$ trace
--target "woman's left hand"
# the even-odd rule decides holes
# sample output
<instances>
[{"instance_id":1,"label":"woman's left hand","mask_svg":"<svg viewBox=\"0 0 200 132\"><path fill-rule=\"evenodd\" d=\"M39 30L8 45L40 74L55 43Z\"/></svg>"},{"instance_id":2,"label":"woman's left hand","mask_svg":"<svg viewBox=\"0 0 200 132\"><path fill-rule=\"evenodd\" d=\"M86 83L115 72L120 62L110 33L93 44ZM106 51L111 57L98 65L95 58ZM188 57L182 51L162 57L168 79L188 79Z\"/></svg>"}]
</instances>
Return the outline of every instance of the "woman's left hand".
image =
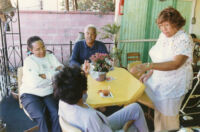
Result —
<instances>
[{"instance_id":1,"label":"woman's left hand","mask_svg":"<svg viewBox=\"0 0 200 132\"><path fill-rule=\"evenodd\" d=\"M62 69L62 66L59 66L54 70L59 71Z\"/></svg>"},{"instance_id":2,"label":"woman's left hand","mask_svg":"<svg viewBox=\"0 0 200 132\"><path fill-rule=\"evenodd\" d=\"M142 83L146 82L152 74L153 72L153 70L151 70L147 73L142 75L139 79Z\"/></svg>"}]
</instances>

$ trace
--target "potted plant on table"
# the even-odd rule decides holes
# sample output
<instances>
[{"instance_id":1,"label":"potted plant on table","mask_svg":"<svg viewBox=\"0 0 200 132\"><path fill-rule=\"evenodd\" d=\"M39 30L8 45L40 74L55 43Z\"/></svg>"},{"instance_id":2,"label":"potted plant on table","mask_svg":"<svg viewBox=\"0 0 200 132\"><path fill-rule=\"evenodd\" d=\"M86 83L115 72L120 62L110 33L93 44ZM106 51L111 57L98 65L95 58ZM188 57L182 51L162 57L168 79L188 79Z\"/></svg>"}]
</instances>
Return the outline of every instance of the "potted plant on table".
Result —
<instances>
[{"instance_id":1,"label":"potted plant on table","mask_svg":"<svg viewBox=\"0 0 200 132\"><path fill-rule=\"evenodd\" d=\"M109 58L109 55L104 53L97 53L93 55L90 58L91 62L92 60L91 69L91 73L92 77L96 79L98 81L104 81L106 78L106 73L110 71L112 68L112 62Z\"/></svg>"}]
</instances>

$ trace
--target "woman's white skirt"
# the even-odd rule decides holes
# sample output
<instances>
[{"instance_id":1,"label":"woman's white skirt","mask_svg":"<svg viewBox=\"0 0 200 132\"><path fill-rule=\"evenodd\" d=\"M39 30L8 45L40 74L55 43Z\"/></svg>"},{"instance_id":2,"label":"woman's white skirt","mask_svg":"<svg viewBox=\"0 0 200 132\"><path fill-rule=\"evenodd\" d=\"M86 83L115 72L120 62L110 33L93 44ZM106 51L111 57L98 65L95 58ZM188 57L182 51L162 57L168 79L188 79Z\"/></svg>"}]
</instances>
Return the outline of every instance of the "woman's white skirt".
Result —
<instances>
[{"instance_id":1,"label":"woman's white skirt","mask_svg":"<svg viewBox=\"0 0 200 132\"><path fill-rule=\"evenodd\" d=\"M168 116L174 116L178 115L181 105L182 102L185 96L185 95L180 96L182 97L171 98L161 99L157 96L155 96L151 89L147 87L145 91L146 91L147 94L152 101L156 109L162 113L163 115Z\"/></svg>"}]
</instances>

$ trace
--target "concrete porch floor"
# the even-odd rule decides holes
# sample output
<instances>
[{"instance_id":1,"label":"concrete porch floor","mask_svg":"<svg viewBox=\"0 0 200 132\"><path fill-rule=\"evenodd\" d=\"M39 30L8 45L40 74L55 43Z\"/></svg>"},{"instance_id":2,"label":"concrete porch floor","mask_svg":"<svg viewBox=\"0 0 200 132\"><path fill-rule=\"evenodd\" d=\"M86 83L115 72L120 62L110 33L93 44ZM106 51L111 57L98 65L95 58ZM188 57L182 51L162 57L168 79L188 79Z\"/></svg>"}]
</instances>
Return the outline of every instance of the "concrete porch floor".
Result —
<instances>
[{"instance_id":1,"label":"concrete porch floor","mask_svg":"<svg viewBox=\"0 0 200 132\"><path fill-rule=\"evenodd\" d=\"M0 117L6 124L7 125L6 132L23 132L23 131L37 125L32 121L25 115L23 110L19 108L18 100L15 99L11 96L9 96L2 101L0 105ZM191 120L189 120L187 121L183 120L182 116L180 116L181 127L187 127L196 126L200 126L200 114L195 114L191 116L195 119ZM148 108L145 106L141 104L142 107L145 113L147 122L149 127L150 131L153 131L154 127L153 126L153 111L152 109L148 115ZM121 108L119 107L108 107L106 112L104 114L108 115ZM200 108L195 108L197 109L191 109L194 111L200 111Z\"/></svg>"}]
</instances>

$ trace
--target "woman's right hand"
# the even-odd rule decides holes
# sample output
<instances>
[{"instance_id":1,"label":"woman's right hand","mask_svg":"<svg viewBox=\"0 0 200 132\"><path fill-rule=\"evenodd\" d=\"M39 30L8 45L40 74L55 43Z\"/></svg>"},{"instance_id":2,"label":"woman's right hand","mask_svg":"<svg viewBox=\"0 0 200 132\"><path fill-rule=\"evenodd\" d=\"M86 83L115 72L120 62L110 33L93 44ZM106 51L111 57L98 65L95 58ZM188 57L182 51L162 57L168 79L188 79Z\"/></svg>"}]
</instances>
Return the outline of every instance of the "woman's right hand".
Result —
<instances>
[{"instance_id":1,"label":"woman's right hand","mask_svg":"<svg viewBox=\"0 0 200 132\"><path fill-rule=\"evenodd\" d=\"M152 74L153 72L153 70L151 70L147 73L142 75L139 80L143 83L147 81Z\"/></svg>"},{"instance_id":2,"label":"woman's right hand","mask_svg":"<svg viewBox=\"0 0 200 132\"><path fill-rule=\"evenodd\" d=\"M39 78L40 77L44 79L46 79L46 75L44 74L39 74Z\"/></svg>"}]
</instances>

